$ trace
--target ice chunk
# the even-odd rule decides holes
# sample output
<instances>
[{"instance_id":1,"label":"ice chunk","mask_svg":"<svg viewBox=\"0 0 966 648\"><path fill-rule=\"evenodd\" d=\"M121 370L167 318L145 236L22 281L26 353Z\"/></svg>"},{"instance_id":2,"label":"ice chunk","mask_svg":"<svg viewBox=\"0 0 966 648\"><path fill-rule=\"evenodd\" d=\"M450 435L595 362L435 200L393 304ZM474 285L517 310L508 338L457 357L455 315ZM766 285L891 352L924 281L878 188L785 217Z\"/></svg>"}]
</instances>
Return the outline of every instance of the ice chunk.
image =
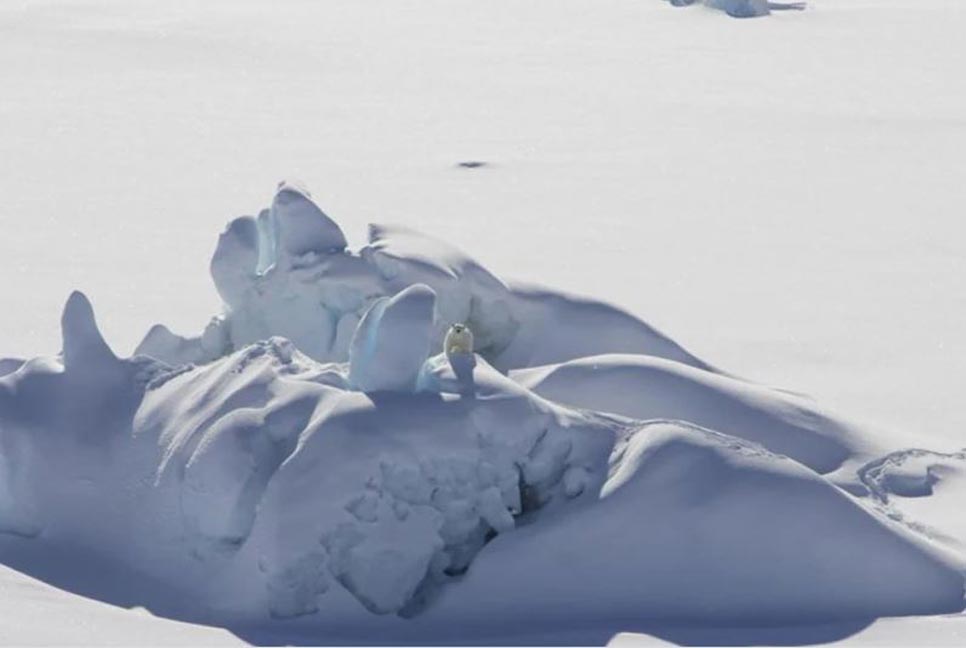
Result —
<instances>
[{"instance_id":1,"label":"ice chunk","mask_svg":"<svg viewBox=\"0 0 966 648\"><path fill-rule=\"evenodd\" d=\"M434 325L435 293L426 285L414 285L402 291L392 298L383 298L375 302L366 313L359 325L351 342L349 379L352 384L362 391L378 391L387 390L410 391L415 389L420 371L429 354Z\"/></svg>"},{"instance_id":2,"label":"ice chunk","mask_svg":"<svg viewBox=\"0 0 966 648\"><path fill-rule=\"evenodd\" d=\"M243 304L246 292L251 288L254 281L259 260L259 240L258 227L254 219L248 215L232 220L219 238L215 252L210 263L210 271L217 290L226 305L235 306Z\"/></svg>"},{"instance_id":3,"label":"ice chunk","mask_svg":"<svg viewBox=\"0 0 966 648\"><path fill-rule=\"evenodd\" d=\"M271 210L271 220L273 224L275 241L280 256L297 257L311 253L324 254L343 251L348 244L340 227L316 205L308 191L294 184L283 182L279 187L274 199Z\"/></svg>"},{"instance_id":4,"label":"ice chunk","mask_svg":"<svg viewBox=\"0 0 966 648\"><path fill-rule=\"evenodd\" d=\"M769 0L669 0L673 6L688 6L696 4L703 4L709 7L723 11L731 16L741 18L754 17L768 15L773 5ZM785 5L780 5L779 8L790 8ZM798 5L803 3L792 3Z\"/></svg>"}]
</instances>

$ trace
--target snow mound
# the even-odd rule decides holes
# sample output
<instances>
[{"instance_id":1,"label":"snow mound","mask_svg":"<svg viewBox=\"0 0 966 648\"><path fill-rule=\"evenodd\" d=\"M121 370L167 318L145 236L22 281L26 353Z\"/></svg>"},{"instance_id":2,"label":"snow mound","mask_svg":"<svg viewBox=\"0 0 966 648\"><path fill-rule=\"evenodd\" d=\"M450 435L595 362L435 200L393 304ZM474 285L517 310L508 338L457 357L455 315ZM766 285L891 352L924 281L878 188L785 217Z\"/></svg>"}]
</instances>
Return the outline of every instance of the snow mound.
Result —
<instances>
[{"instance_id":1,"label":"snow mound","mask_svg":"<svg viewBox=\"0 0 966 648\"><path fill-rule=\"evenodd\" d=\"M275 243L275 262L296 263L307 255L331 254L343 251L348 244L339 226L327 216L316 204L307 190L295 184L284 182L279 185L269 215L271 228L268 240Z\"/></svg>"},{"instance_id":2,"label":"snow mound","mask_svg":"<svg viewBox=\"0 0 966 648\"><path fill-rule=\"evenodd\" d=\"M808 399L656 357L637 355L604 355L583 358L562 364L514 371L511 375L524 386L549 399L577 407L615 413L637 419L681 419L758 443L773 452L791 457L821 473L832 472L865 448L857 431L824 413Z\"/></svg>"},{"instance_id":3,"label":"snow mound","mask_svg":"<svg viewBox=\"0 0 966 648\"><path fill-rule=\"evenodd\" d=\"M506 629L534 626L565 628L595 617L622 621L628 626L650 619L665 622L771 625L779 623L961 610L963 594L963 575L926 543L869 512L823 478L794 461L771 454L759 446L686 424L657 422L646 425L615 448L609 476L596 503L497 539L480 555L460 587L450 589L429 614L471 624L475 621L469 601L487 600L487 618L499 618ZM580 619L573 619L571 602L580 600Z\"/></svg>"},{"instance_id":4,"label":"snow mound","mask_svg":"<svg viewBox=\"0 0 966 648\"><path fill-rule=\"evenodd\" d=\"M540 289L509 286L464 253L442 242L400 226L371 225L368 243L356 252L346 250L341 232L306 195L283 185L270 208L257 218L243 217L232 221L221 236L211 262L211 274L226 309L223 317L215 318L204 335L183 337L157 326L149 332L137 351L173 365L207 362L244 346L276 335L290 340L303 352L321 362L347 362L355 328L373 303L419 283L428 286L436 295L437 318L432 331L432 348L439 349L450 323L465 323L475 334L475 350L500 370L562 361L596 353L621 352L654 354L706 369L707 365L643 322L611 306ZM305 234L305 229L318 230L318 236ZM592 327L598 335L585 334Z\"/></svg>"}]
</instances>

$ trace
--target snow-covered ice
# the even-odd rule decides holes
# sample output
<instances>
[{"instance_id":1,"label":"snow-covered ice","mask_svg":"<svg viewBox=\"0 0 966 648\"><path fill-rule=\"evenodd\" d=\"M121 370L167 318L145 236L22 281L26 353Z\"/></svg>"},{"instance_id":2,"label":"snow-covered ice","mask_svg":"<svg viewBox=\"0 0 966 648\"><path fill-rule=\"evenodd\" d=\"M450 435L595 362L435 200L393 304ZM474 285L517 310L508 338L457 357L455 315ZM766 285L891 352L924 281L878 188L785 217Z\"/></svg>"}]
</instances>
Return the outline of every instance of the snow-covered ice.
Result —
<instances>
[{"instance_id":1,"label":"snow-covered ice","mask_svg":"<svg viewBox=\"0 0 966 648\"><path fill-rule=\"evenodd\" d=\"M389 0L152 2L25 0L0 5L0 99L2 266L0 332L0 585L5 610L0 643L128 643L147 634L157 643L220 643L234 638L257 643L605 643L727 643L962 643L966 544L966 446L963 230L964 8L955 2L693 0L490 0ZM472 343L445 341L456 323L472 331Z\"/></svg>"}]
</instances>

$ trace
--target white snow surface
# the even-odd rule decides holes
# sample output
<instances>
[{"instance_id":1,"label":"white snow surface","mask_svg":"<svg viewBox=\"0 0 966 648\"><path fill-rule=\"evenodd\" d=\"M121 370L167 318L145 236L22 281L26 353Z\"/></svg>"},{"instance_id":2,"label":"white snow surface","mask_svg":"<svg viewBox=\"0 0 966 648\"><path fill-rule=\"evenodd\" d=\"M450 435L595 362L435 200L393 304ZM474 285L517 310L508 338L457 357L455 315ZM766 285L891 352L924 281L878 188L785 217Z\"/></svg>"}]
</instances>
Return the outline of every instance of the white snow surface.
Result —
<instances>
[{"instance_id":1,"label":"white snow surface","mask_svg":"<svg viewBox=\"0 0 966 648\"><path fill-rule=\"evenodd\" d=\"M0 644L23 646L80 645L118 646L181 646L185 645L224 646L244 645L242 641L223 630L181 623L152 616L143 609L122 609L62 591L0 565L0 597L3 601L3 613L0 617Z\"/></svg>"},{"instance_id":2,"label":"white snow surface","mask_svg":"<svg viewBox=\"0 0 966 648\"><path fill-rule=\"evenodd\" d=\"M233 640L215 625L250 643L490 643L601 644L608 641L699 643L949 642L962 634L966 561L966 410L959 406L966 377L963 205L966 8L952 1L814 0L806 5L750 1L382 0L285 1L14 0L0 8L0 139L2 302L0 333L0 643L41 643L217 643ZM459 321L473 330L475 353L443 354L446 330ZM593 299L507 279L511 276L552 281Z\"/></svg>"}]
</instances>

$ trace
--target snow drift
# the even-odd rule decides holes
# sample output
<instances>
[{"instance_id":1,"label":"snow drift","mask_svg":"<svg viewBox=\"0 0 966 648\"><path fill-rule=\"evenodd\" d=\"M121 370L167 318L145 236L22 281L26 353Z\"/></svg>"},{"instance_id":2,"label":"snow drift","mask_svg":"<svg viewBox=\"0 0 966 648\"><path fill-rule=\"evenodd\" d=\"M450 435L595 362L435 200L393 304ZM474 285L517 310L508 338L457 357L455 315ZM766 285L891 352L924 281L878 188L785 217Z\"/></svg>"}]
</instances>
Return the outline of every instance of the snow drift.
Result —
<instances>
[{"instance_id":1,"label":"snow drift","mask_svg":"<svg viewBox=\"0 0 966 648\"><path fill-rule=\"evenodd\" d=\"M607 304L505 283L458 250L401 227L372 227L367 245L352 251L335 222L303 190L283 183L268 210L233 221L219 239L210 270L226 308L196 337L152 328L134 358L117 358L98 331L90 301L73 293L63 311L63 352L57 357L0 363L0 558L28 566L50 559L59 585L111 596L72 572L71 561L97 560L126 575L140 603L170 617L250 629L273 641L422 639L445 636L456 628L499 642L477 619L500 617L507 633L535 622L616 632L629 620L731 624L792 622L955 611L963 608L962 557L953 546L887 508L887 492L927 497L940 472L953 484L962 458L949 456L920 483L900 470L861 429L822 411L808 400L721 374L643 322ZM467 322L479 353L443 354L443 335L453 322Z\"/></svg>"}]
</instances>

